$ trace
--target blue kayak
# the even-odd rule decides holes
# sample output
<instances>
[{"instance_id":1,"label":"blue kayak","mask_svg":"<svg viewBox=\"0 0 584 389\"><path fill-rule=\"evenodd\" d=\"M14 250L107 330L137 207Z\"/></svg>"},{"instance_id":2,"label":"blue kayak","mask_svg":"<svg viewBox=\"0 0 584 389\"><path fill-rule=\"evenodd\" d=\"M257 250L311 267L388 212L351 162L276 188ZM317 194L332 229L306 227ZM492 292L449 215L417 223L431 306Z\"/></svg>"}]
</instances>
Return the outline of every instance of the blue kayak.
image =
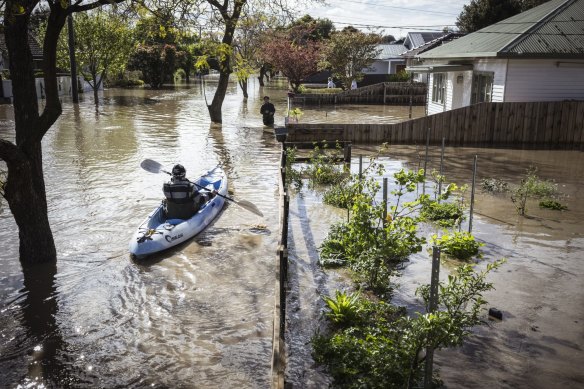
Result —
<instances>
[{"instance_id":1,"label":"blue kayak","mask_svg":"<svg viewBox=\"0 0 584 389\"><path fill-rule=\"evenodd\" d=\"M164 210L163 204L157 207L140 225L130 241L129 250L134 257L141 258L165 250L188 240L202 231L212 222L222 209L225 201L223 197L214 194L207 202L202 204L199 210L189 219L167 219ZM204 188L210 192L214 190L224 197L227 193L227 177L223 169L217 167L204 174L193 182Z\"/></svg>"}]
</instances>

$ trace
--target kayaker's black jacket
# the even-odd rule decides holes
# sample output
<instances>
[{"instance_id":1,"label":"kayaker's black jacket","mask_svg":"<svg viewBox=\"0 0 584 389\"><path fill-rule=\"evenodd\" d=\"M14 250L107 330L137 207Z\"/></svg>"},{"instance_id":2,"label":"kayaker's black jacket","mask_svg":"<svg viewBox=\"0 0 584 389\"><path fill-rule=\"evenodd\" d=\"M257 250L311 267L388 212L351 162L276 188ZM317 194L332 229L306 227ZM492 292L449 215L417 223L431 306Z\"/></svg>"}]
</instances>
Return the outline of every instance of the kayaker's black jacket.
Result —
<instances>
[{"instance_id":1,"label":"kayaker's black jacket","mask_svg":"<svg viewBox=\"0 0 584 389\"><path fill-rule=\"evenodd\" d=\"M163 191L166 198L166 205L165 209L168 219L188 219L194 215L198 210L200 206L200 196L196 186L187 180L173 179L169 182L163 184Z\"/></svg>"}]
</instances>

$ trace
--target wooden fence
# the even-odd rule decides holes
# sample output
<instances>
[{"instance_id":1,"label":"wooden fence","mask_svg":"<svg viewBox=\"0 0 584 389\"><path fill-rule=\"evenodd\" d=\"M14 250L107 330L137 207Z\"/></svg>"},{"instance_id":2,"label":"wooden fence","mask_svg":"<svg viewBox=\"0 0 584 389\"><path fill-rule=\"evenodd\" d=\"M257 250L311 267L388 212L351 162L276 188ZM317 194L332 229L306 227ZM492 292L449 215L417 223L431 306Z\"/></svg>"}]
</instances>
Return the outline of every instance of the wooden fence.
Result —
<instances>
[{"instance_id":1,"label":"wooden fence","mask_svg":"<svg viewBox=\"0 0 584 389\"><path fill-rule=\"evenodd\" d=\"M286 142L321 140L329 138L334 134L335 139L360 143L425 144L429 129L430 143L439 144L444 136L449 146L488 146L555 149L584 149L584 101L566 101L562 102L494 103L482 103L420 118L392 124L289 124Z\"/></svg>"},{"instance_id":2,"label":"wooden fence","mask_svg":"<svg viewBox=\"0 0 584 389\"><path fill-rule=\"evenodd\" d=\"M426 99L427 87L425 83L391 82L385 82L332 94L305 94L297 95L292 100L293 106L312 105L354 104L377 104L400 105L409 105L411 96L412 101L412 105L425 105Z\"/></svg>"},{"instance_id":3,"label":"wooden fence","mask_svg":"<svg viewBox=\"0 0 584 389\"><path fill-rule=\"evenodd\" d=\"M286 297L288 266L288 227L289 205L289 195L286 183L286 148L282 147L280 166L279 194L280 232L279 242L277 252L278 268L276 280L274 307L272 347L271 376L271 389L284 389L285 385L285 370L286 366L285 339Z\"/></svg>"}]
</instances>

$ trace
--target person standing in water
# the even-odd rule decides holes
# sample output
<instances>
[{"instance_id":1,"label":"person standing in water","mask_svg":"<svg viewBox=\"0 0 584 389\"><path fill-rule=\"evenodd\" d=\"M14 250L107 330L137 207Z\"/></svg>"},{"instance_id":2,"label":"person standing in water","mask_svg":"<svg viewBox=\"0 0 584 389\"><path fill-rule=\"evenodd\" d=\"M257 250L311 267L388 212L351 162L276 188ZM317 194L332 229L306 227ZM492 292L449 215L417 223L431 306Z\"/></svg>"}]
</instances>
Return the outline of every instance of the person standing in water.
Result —
<instances>
[{"instance_id":1,"label":"person standing in water","mask_svg":"<svg viewBox=\"0 0 584 389\"><path fill-rule=\"evenodd\" d=\"M274 115L276 111L274 106L273 104L269 102L269 98L270 97L266 96L263 98L264 102L261 107L260 112L262 114L263 120L264 125L270 126L274 124Z\"/></svg>"}]
</instances>

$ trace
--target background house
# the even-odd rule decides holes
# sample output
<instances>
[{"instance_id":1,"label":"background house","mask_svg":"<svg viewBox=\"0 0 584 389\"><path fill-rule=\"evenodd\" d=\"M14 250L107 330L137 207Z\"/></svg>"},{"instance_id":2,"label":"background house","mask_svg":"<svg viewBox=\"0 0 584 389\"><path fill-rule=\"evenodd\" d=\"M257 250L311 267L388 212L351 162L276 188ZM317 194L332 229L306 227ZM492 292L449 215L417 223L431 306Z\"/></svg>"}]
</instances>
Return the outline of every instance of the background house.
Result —
<instances>
[{"instance_id":1,"label":"background house","mask_svg":"<svg viewBox=\"0 0 584 389\"><path fill-rule=\"evenodd\" d=\"M388 44L381 44L376 47L381 52L369 68L363 70L365 75L364 79L360 84L360 86L389 81L389 75L396 74L405 69L407 65L407 58L403 54L415 49L446 35L448 34L444 32L408 32L405 38L401 41Z\"/></svg>"},{"instance_id":2,"label":"background house","mask_svg":"<svg viewBox=\"0 0 584 389\"><path fill-rule=\"evenodd\" d=\"M407 71L429 74L428 103L428 115L482 102L521 102L575 100L584 98L584 0L552 0L539 6L421 54L417 58L423 61L421 65L409 66Z\"/></svg>"},{"instance_id":3,"label":"background house","mask_svg":"<svg viewBox=\"0 0 584 389\"><path fill-rule=\"evenodd\" d=\"M8 51L6 45L4 34L0 31L0 102L5 103L11 103L11 99L13 95L12 90L12 81L10 80ZM41 99L45 99L45 93L44 80L42 75L43 69L43 49L30 32L28 38L31 53L33 58L33 66L36 76L35 82L37 98ZM58 76L57 78L59 95L71 95L71 78L68 74L68 71L58 71ZM79 92L87 92L92 90L90 85L79 76Z\"/></svg>"}]
</instances>

